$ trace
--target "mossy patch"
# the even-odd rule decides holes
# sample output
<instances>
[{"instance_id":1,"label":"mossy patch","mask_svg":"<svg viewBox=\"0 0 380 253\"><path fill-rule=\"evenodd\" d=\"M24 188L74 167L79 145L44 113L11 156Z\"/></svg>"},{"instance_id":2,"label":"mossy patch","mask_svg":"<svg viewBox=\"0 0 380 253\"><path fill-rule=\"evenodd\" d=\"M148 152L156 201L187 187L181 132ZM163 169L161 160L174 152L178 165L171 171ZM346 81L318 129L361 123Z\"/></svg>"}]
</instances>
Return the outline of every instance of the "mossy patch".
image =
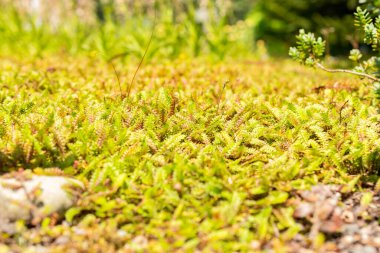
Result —
<instances>
[{"instance_id":1,"label":"mossy patch","mask_svg":"<svg viewBox=\"0 0 380 253\"><path fill-rule=\"evenodd\" d=\"M206 61L183 59L172 62L151 63L141 69L130 96L122 97L112 66L94 59L51 58L30 62L3 58L0 63L0 167L2 172L29 169L41 174L60 171L84 181L88 189L74 209L69 210L64 223L52 220L43 221L41 227L30 230L20 225L19 233L10 237L4 234L0 238L4 242L20 246L37 245L73 245L80 248L84 240L93 250L100 249L107 253L117 249L158 252L203 250L217 252L250 251L276 237L281 241L291 240L303 227L293 219L294 207L286 204L293 196L294 191L307 189L318 183L348 185L355 179L354 188L361 185L355 176L359 175L376 183L379 173L379 153L378 107L370 89L357 79L348 79L344 76L332 76L303 68L287 61L210 63ZM120 76L122 92L126 88L135 68L134 64L114 64Z\"/></svg>"}]
</instances>

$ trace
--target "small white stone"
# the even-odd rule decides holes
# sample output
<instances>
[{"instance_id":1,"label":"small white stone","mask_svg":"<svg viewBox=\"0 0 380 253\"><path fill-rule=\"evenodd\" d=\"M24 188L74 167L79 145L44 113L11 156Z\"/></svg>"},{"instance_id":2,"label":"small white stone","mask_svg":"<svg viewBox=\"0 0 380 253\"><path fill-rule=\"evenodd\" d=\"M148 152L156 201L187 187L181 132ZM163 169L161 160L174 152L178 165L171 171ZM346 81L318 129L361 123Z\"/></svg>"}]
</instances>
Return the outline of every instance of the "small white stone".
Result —
<instances>
[{"instance_id":1,"label":"small white stone","mask_svg":"<svg viewBox=\"0 0 380 253\"><path fill-rule=\"evenodd\" d=\"M127 236L129 234L125 231L120 229L117 231L118 238L119 237L123 238Z\"/></svg>"},{"instance_id":2,"label":"small white stone","mask_svg":"<svg viewBox=\"0 0 380 253\"><path fill-rule=\"evenodd\" d=\"M56 212L63 212L72 206L75 202L75 196L73 196L68 192L66 187L71 187L83 190L83 185L80 181L69 178L58 176L43 176L33 175L31 178L24 181L20 181L14 178L0 178L0 220L12 222L18 220L22 220L29 221L37 216L44 217Z\"/></svg>"}]
</instances>

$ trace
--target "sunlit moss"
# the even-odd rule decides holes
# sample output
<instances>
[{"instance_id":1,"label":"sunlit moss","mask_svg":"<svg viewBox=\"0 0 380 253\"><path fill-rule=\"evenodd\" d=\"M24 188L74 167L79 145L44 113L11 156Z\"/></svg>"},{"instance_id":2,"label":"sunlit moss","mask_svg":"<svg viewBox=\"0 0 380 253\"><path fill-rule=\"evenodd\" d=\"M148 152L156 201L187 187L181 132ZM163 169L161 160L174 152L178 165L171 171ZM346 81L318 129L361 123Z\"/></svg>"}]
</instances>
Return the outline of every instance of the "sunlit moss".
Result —
<instances>
[{"instance_id":1,"label":"sunlit moss","mask_svg":"<svg viewBox=\"0 0 380 253\"><path fill-rule=\"evenodd\" d=\"M160 62L142 67L130 97L122 97L112 67L101 61L85 58L47 58L33 62L4 59L0 63L0 167L2 172L26 168L42 174L45 169L55 167L85 182L88 189L76 207L68 212L66 216L72 226L66 223L27 230L5 241L15 244L20 236L27 245L48 242L59 250L65 247L56 245L56 239L70 242L63 245L80 249L87 245L92 250L100 249L104 252L120 249L135 251L166 252L174 250L193 251L251 251L257 241L266 243L280 230L283 241L302 229L292 218L293 208L285 205L293 190L306 188L319 182L345 184L351 179L349 173L365 175L378 173L378 149L380 142L378 128L378 113L369 89L356 80L315 72L285 61L267 62L233 61L226 63L209 63L205 61L184 59L173 62ZM122 92L126 89L135 67L131 64L114 63L120 75Z\"/></svg>"}]
</instances>

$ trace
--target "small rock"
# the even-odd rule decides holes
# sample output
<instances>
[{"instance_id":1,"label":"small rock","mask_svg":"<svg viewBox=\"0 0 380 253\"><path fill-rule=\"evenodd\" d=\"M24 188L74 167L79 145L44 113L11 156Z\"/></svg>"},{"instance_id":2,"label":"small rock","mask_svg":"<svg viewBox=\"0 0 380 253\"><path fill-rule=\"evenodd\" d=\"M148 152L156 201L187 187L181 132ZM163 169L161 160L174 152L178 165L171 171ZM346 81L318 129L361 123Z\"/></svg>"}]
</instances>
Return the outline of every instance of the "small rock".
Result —
<instances>
[{"instance_id":1,"label":"small rock","mask_svg":"<svg viewBox=\"0 0 380 253\"><path fill-rule=\"evenodd\" d=\"M353 223L355 221L355 217L353 213L349 211L345 210L342 214L342 220L347 223Z\"/></svg>"},{"instance_id":2,"label":"small rock","mask_svg":"<svg viewBox=\"0 0 380 253\"><path fill-rule=\"evenodd\" d=\"M258 241L255 240L250 243L250 248L253 250L259 250L261 246L261 243Z\"/></svg>"},{"instance_id":3,"label":"small rock","mask_svg":"<svg viewBox=\"0 0 380 253\"><path fill-rule=\"evenodd\" d=\"M348 252L351 253L363 253L363 246L358 244L357 245L353 245L349 250Z\"/></svg>"},{"instance_id":4,"label":"small rock","mask_svg":"<svg viewBox=\"0 0 380 253\"><path fill-rule=\"evenodd\" d=\"M356 224L348 224L344 226L344 233L348 234L349 235L353 235L359 232L360 232L360 227Z\"/></svg>"},{"instance_id":5,"label":"small rock","mask_svg":"<svg viewBox=\"0 0 380 253\"><path fill-rule=\"evenodd\" d=\"M372 246L374 246L380 248L380 237L377 237L372 239L372 244L371 242Z\"/></svg>"},{"instance_id":6,"label":"small rock","mask_svg":"<svg viewBox=\"0 0 380 253\"><path fill-rule=\"evenodd\" d=\"M41 245L37 245L35 246L31 246L26 249L25 252L35 252L42 253L49 252L48 248Z\"/></svg>"},{"instance_id":7,"label":"small rock","mask_svg":"<svg viewBox=\"0 0 380 253\"><path fill-rule=\"evenodd\" d=\"M341 217L341 212L342 212L338 206L333 212L332 217L328 220L324 221L321 226L320 230L327 233L337 233L342 231L343 229L343 225L344 225L343 221Z\"/></svg>"},{"instance_id":8,"label":"small rock","mask_svg":"<svg viewBox=\"0 0 380 253\"><path fill-rule=\"evenodd\" d=\"M14 234L16 232L16 228L15 224L8 222L10 221L0 219L0 231L5 233L8 234ZM0 252L1 253L1 250Z\"/></svg>"},{"instance_id":9,"label":"small rock","mask_svg":"<svg viewBox=\"0 0 380 253\"><path fill-rule=\"evenodd\" d=\"M327 201L320 203L319 207L317 208L318 218L321 220L326 220L331 214L336 206L336 204L332 202L334 201L328 200Z\"/></svg>"},{"instance_id":10,"label":"small rock","mask_svg":"<svg viewBox=\"0 0 380 253\"><path fill-rule=\"evenodd\" d=\"M331 242L326 242L322 247L323 251L326 252L337 252L339 250L337 245L335 243Z\"/></svg>"},{"instance_id":11,"label":"small rock","mask_svg":"<svg viewBox=\"0 0 380 253\"><path fill-rule=\"evenodd\" d=\"M361 242L364 244L368 244L370 240L370 238L368 234L362 234L361 237Z\"/></svg>"},{"instance_id":12,"label":"small rock","mask_svg":"<svg viewBox=\"0 0 380 253\"><path fill-rule=\"evenodd\" d=\"M308 202L314 203L318 201L318 195L313 193L309 191L303 191L299 193L302 198L303 199Z\"/></svg>"},{"instance_id":13,"label":"small rock","mask_svg":"<svg viewBox=\"0 0 380 253\"><path fill-rule=\"evenodd\" d=\"M117 236L123 238L127 236L129 234L124 230L119 229L117 232Z\"/></svg>"},{"instance_id":14,"label":"small rock","mask_svg":"<svg viewBox=\"0 0 380 253\"><path fill-rule=\"evenodd\" d=\"M340 222L330 221L326 221L324 222L323 222L320 228L320 232L321 231L325 233L337 233L342 231L342 227Z\"/></svg>"},{"instance_id":15,"label":"small rock","mask_svg":"<svg viewBox=\"0 0 380 253\"><path fill-rule=\"evenodd\" d=\"M377 252L376 248L375 248L371 246L355 245L349 249L349 253L377 253Z\"/></svg>"},{"instance_id":16,"label":"small rock","mask_svg":"<svg viewBox=\"0 0 380 253\"><path fill-rule=\"evenodd\" d=\"M70 242L70 238L67 236L63 235L61 236L60 236L56 239L54 243L57 245L64 245Z\"/></svg>"},{"instance_id":17,"label":"small rock","mask_svg":"<svg viewBox=\"0 0 380 253\"><path fill-rule=\"evenodd\" d=\"M76 235L81 235L82 236L86 235L86 230L78 227L74 227L73 230Z\"/></svg>"},{"instance_id":18,"label":"small rock","mask_svg":"<svg viewBox=\"0 0 380 253\"><path fill-rule=\"evenodd\" d=\"M362 250L362 253L377 253L377 252L376 248L375 248L371 246L364 246Z\"/></svg>"},{"instance_id":19,"label":"small rock","mask_svg":"<svg viewBox=\"0 0 380 253\"><path fill-rule=\"evenodd\" d=\"M300 249L299 252L302 253L313 253L314 251L310 249Z\"/></svg>"},{"instance_id":20,"label":"small rock","mask_svg":"<svg viewBox=\"0 0 380 253\"><path fill-rule=\"evenodd\" d=\"M304 218L310 216L314 211L314 206L312 204L303 202L304 203L299 204L299 205L294 212L293 217L296 218Z\"/></svg>"},{"instance_id":21,"label":"small rock","mask_svg":"<svg viewBox=\"0 0 380 253\"><path fill-rule=\"evenodd\" d=\"M24 220L30 223L33 219L45 217L54 213L60 213L71 207L76 202L76 196L70 193L82 191L84 187L80 181L65 177L59 176L44 176L32 175L28 178L0 177L0 223L13 222L19 220Z\"/></svg>"},{"instance_id":22,"label":"small rock","mask_svg":"<svg viewBox=\"0 0 380 253\"><path fill-rule=\"evenodd\" d=\"M346 235L341 239L341 243L345 246L349 246L349 245L354 243L355 242L356 242L355 238L351 235Z\"/></svg>"}]
</instances>

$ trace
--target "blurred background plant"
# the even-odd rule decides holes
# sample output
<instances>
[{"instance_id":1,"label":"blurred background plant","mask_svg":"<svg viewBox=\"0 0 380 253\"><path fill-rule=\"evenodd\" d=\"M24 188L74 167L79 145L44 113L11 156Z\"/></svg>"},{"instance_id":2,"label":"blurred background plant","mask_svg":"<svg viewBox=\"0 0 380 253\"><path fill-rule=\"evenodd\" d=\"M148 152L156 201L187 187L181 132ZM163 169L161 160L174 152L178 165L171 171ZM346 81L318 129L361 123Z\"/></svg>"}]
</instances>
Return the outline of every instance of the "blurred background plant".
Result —
<instances>
[{"instance_id":1,"label":"blurred background plant","mask_svg":"<svg viewBox=\"0 0 380 253\"><path fill-rule=\"evenodd\" d=\"M327 52L327 41L324 41L321 37L317 37L312 33L306 33L305 30L301 29L298 36L296 36L297 40L296 46L290 48L289 55L295 60L302 64L319 68L330 73L346 73L362 77L367 79L374 83L374 88L375 94L378 99L380 98L380 59L379 55L380 39L380 19L379 15L380 11L380 1L376 0L361 0L360 2L363 6L358 6L353 16L355 17L355 28L359 31L362 44L366 45L373 51L369 57L363 57L362 49L356 48L350 50L349 58L354 64L353 69L345 69L329 68L325 66L321 59Z\"/></svg>"},{"instance_id":2,"label":"blurred background plant","mask_svg":"<svg viewBox=\"0 0 380 253\"><path fill-rule=\"evenodd\" d=\"M310 1L296 0L289 1L271 0L105 0L73 0L69 1L57 0L0 0L0 53L5 54L25 54L40 57L49 52L57 52L73 54L95 54L107 60L134 58L141 58L149 41L151 32L154 26L154 38L147 56L147 60L168 58L210 56L215 59L224 59L228 57L242 57L248 54L263 58L267 57L264 47L268 48L270 54L279 56L286 55L288 46L294 42L294 36L301 27L320 34L328 41L327 53L332 52L341 53L346 49L358 46L356 36L351 29L353 21L352 14L357 4L357 0L314 0Z\"/></svg>"}]
</instances>

